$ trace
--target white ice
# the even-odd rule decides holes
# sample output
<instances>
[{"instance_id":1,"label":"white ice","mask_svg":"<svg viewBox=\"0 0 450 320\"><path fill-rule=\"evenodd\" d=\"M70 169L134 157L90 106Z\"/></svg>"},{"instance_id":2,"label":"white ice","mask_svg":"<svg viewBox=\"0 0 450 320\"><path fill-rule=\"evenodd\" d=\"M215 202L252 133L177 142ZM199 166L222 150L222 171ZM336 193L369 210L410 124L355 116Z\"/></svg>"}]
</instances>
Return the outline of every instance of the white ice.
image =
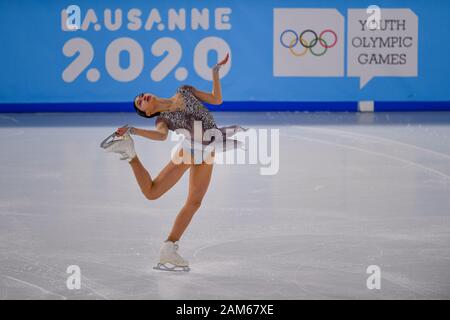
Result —
<instances>
[{"instance_id":1,"label":"white ice","mask_svg":"<svg viewBox=\"0 0 450 320\"><path fill-rule=\"evenodd\" d=\"M152 269L158 259L158 251L186 197L188 174L161 199L151 202L145 199L139 190L128 164L115 155L104 153L99 147L100 141L120 125L127 123L135 126L152 127L153 123L132 114L0 114L0 299L345 299L450 299L450 113L394 113L364 114L342 113L219 113L214 116L221 125L239 124L252 128L280 128L280 169L276 176L262 176L258 165L216 165L210 188L199 211L181 242L180 251L190 262L191 272L187 274L159 272ZM135 138L138 153L153 178L168 161L173 142L159 142ZM381 290L368 290L366 268L375 264L381 268ZM68 290L66 268L77 264L81 270L81 290Z\"/></svg>"}]
</instances>

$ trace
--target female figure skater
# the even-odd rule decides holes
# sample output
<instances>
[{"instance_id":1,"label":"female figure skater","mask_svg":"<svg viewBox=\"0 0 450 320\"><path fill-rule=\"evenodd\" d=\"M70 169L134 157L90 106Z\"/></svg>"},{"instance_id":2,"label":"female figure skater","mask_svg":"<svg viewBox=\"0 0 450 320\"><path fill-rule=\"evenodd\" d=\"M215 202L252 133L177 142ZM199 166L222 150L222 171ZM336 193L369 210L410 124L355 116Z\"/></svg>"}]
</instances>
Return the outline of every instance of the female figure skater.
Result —
<instances>
[{"instance_id":1,"label":"female figure skater","mask_svg":"<svg viewBox=\"0 0 450 320\"><path fill-rule=\"evenodd\" d=\"M147 130L130 127L121 127L101 144L108 151L121 154L123 159L128 160L143 195L150 200L156 200L176 184L186 171L190 170L188 195L185 203L177 215L172 228L160 251L160 260L155 269L171 271L189 271L189 263L177 253L179 240L188 226L195 212L199 209L210 182L213 168L213 161L203 161L194 163L191 161L175 162L173 158L160 173L154 178L149 174L140 161L134 149L134 142L130 135L136 135L155 140L166 140L169 130L183 129L188 131L193 138L194 121L201 121L202 132L209 129L217 129L224 133L224 140L242 130L246 130L238 126L234 126L223 128L218 128L213 117L201 102L218 105L222 103L222 97L219 76L220 67L228 62L228 53L226 58L213 67L213 87L211 93L203 92L189 86L183 86L178 89L175 95L167 99L158 97L148 93L144 93L137 96L134 101L134 108L139 115L148 118L157 116L155 125L157 130ZM187 155L190 159L195 150L184 147L177 150L177 155L184 159ZM201 145L206 145L211 142L200 141ZM113 140L105 144L106 140L113 136ZM214 150L210 155L214 158Z\"/></svg>"}]
</instances>

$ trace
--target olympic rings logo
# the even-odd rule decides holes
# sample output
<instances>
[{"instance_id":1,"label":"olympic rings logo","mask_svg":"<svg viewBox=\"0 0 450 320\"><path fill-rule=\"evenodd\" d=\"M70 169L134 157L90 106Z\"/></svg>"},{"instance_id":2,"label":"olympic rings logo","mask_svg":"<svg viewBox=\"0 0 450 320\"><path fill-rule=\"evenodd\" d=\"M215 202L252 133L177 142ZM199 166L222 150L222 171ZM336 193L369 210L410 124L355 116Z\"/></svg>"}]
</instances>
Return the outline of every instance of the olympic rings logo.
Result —
<instances>
[{"instance_id":1,"label":"olympic rings logo","mask_svg":"<svg viewBox=\"0 0 450 320\"><path fill-rule=\"evenodd\" d=\"M282 46L290 50L291 54L298 57L304 56L309 50L314 56L323 56L328 50L328 49L332 48L337 44L338 40L337 33L330 29L323 30L319 35L314 31L310 29L305 30L299 36L294 30L288 29L281 33L280 38L280 42ZM330 42L330 45L324 38L324 34L330 34L334 37L334 41ZM306 34L311 34L313 38L309 40L304 39ZM315 49L313 50L319 43L323 49L319 51ZM300 51L293 50L298 46L305 48Z\"/></svg>"}]
</instances>

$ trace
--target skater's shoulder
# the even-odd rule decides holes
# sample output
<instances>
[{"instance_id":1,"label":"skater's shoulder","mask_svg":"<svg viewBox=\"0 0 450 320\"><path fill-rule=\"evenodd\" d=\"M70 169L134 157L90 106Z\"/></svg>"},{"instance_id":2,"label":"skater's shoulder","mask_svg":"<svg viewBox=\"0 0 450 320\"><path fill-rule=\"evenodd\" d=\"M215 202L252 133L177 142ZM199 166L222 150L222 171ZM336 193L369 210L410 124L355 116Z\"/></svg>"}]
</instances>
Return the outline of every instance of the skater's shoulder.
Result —
<instances>
[{"instance_id":1,"label":"skater's shoulder","mask_svg":"<svg viewBox=\"0 0 450 320\"><path fill-rule=\"evenodd\" d=\"M181 86L177 88L176 93L185 94L192 94L194 89L192 86L188 85L181 85Z\"/></svg>"}]
</instances>

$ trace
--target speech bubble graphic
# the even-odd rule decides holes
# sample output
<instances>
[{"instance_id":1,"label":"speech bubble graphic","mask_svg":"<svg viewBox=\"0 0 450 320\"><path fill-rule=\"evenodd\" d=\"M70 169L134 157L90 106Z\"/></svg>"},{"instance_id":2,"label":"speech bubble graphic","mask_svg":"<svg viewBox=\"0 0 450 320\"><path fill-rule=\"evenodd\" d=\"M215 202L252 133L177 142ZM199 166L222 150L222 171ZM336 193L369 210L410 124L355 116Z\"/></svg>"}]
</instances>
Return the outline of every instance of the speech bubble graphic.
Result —
<instances>
[{"instance_id":1,"label":"speech bubble graphic","mask_svg":"<svg viewBox=\"0 0 450 320\"><path fill-rule=\"evenodd\" d=\"M344 77L345 20L342 14L335 9L285 8L274 8L273 12L274 16L273 53L273 75L276 77Z\"/></svg>"},{"instance_id":2,"label":"speech bubble graphic","mask_svg":"<svg viewBox=\"0 0 450 320\"><path fill-rule=\"evenodd\" d=\"M381 19L377 28L367 28L367 21L369 17L366 9L348 9L348 38L347 45L348 53L348 77L359 77L361 90L370 81L375 77L418 77L418 18L414 12L407 8L405 9L381 9Z\"/></svg>"}]
</instances>

